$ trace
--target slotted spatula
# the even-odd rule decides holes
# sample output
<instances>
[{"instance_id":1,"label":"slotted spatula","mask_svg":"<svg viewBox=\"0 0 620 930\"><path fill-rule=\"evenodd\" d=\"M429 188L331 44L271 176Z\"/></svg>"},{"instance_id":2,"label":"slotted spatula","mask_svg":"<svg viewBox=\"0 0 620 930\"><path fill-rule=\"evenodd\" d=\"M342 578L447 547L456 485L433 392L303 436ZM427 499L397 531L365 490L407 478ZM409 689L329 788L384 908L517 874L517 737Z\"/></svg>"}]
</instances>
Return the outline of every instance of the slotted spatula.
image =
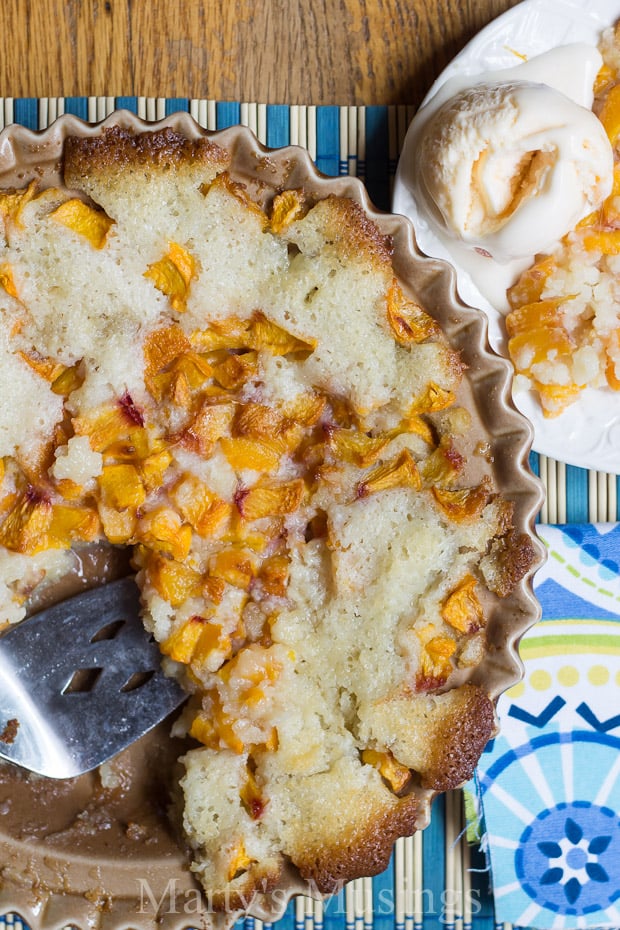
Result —
<instances>
[{"instance_id":1,"label":"slotted spatula","mask_svg":"<svg viewBox=\"0 0 620 930\"><path fill-rule=\"evenodd\" d=\"M125 578L74 596L12 627L0 637L0 757L50 778L69 778L88 772L130 745L180 705L187 696L175 680L166 677L160 668L161 652L144 629L140 620L138 590L133 578Z\"/></svg>"}]
</instances>

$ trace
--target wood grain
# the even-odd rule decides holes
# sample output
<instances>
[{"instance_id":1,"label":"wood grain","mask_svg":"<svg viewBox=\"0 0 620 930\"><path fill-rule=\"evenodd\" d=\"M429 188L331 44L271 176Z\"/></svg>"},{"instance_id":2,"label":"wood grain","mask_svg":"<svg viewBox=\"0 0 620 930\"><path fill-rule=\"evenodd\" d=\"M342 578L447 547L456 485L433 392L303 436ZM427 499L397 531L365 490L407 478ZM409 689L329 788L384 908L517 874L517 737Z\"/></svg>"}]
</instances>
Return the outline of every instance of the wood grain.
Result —
<instances>
[{"instance_id":1,"label":"wood grain","mask_svg":"<svg viewBox=\"0 0 620 930\"><path fill-rule=\"evenodd\" d=\"M0 22L4 39L0 68L0 95L16 97L101 95L132 95L209 98L277 103L351 104L417 104L442 68L474 33L496 16L516 4L517 0L0 0Z\"/></svg>"}]
</instances>

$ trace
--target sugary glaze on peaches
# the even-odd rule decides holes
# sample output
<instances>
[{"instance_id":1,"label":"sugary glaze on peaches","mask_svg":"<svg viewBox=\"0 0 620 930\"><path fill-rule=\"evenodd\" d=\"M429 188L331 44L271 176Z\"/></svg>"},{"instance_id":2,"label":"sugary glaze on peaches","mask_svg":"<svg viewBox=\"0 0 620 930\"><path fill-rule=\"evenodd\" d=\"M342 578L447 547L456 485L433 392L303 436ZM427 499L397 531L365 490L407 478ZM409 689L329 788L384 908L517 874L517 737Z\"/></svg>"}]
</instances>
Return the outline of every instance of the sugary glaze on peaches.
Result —
<instances>
[{"instance_id":1,"label":"sugary glaze on peaches","mask_svg":"<svg viewBox=\"0 0 620 930\"><path fill-rule=\"evenodd\" d=\"M470 412L459 402L464 367L439 326L394 272L391 244L356 201L331 195L317 202L302 189L282 190L258 204L230 173L230 155L207 138L189 139L168 129L138 134L115 128L64 143L64 187L41 190L35 185L0 192L4 239L0 260L3 398L0 404L2 621L21 620L33 596L69 568L80 548L103 541L131 549L147 626L159 642L169 672L179 676L192 696L174 732L196 741L184 758L177 802L197 874L214 909L241 908L253 893L272 893L293 867L320 892L385 867L395 839L417 828L419 790L442 790L465 781L495 726L492 699L473 673L487 652L485 628L490 605L509 594L533 562L532 544L513 529L513 505L497 493L488 467L470 469Z\"/></svg>"}]
</instances>

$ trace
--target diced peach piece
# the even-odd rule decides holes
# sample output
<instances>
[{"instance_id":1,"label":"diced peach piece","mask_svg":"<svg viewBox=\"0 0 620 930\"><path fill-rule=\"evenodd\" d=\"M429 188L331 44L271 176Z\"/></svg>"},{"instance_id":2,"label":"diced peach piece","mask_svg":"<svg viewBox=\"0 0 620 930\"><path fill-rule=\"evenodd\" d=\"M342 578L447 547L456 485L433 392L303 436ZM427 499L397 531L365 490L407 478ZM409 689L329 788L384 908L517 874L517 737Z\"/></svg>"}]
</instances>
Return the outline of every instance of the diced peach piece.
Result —
<instances>
[{"instance_id":1,"label":"diced peach piece","mask_svg":"<svg viewBox=\"0 0 620 930\"><path fill-rule=\"evenodd\" d=\"M559 297L542 300L538 300L515 307L506 317L506 327L509 337L514 337L520 334L530 334L537 329L557 326L559 322L558 307L564 302L570 299L569 297Z\"/></svg>"},{"instance_id":2,"label":"diced peach piece","mask_svg":"<svg viewBox=\"0 0 620 930\"><path fill-rule=\"evenodd\" d=\"M137 538L147 547L156 551L170 554L176 561L183 561L189 553L192 537L192 531L190 525L182 522L181 517L169 507L160 506L143 515L138 522L136 533Z\"/></svg>"},{"instance_id":3,"label":"diced peach piece","mask_svg":"<svg viewBox=\"0 0 620 930\"><path fill-rule=\"evenodd\" d=\"M221 350L236 350L251 347L251 321L247 319L242 319L235 317L229 317L224 320L211 322L208 329L194 332L191 337L191 344L199 353L208 353Z\"/></svg>"},{"instance_id":4,"label":"diced peach piece","mask_svg":"<svg viewBox=\"0 0 620 930\"><path fill-rule=\"evenodd\" d=\"M257 567L255 555L246 549L231 548L222 550L210 558L209 565L209 576L222 579L233 586L248 591L252 581L256 577Z\"/></svg>"},{"instance_id":5,"label":"diced peach piece","mask_svg":"<svg viewBox=\"0 0 620 930\"><path fill-rule=\"evenodd\" d=\"M238 406L232 428L234 436L246 436L257 439L271 439L280 434L284 433L290 426L290 422L275 408L255 402L249 402Z\"/></svg>"},{"instance_id":6,"label":"diced peach piece","mask_svg":"<svg viewBox=\"0 0 620 930\"><path fill-rule=\"evenodd\" d=\"M592 252L600 252L604 255L614 256L620 254L620 230L611 229L611 230L589 229L583 233L582 240L583 245L586 250Z\"/></svg>"},{"instance_id":7,"label":"diced peach piece","mask_svg":"<svg viewBox=\"0 0 620 930\"><path fill-rule=\"evenodd\" d=\"M359 499L378 492L399 487L409 487L417 490L421 489L421 479L415 462L409 450L405 449L394 459L378 466L357 484L356 495Z\"/></svg>"},{"instance_id":8,"label":"diced peach piece","mask_svg":"<svg viewBox=\"0 0 620 930\"><path fill-rule=\"evenodd\" d=\"M234 414L234 406L230 404L207 403L203 404L193 421L183 434L182 439L183 443L192 448L200 454L206 456L211 454L217 441L227 434L231 422Z\"/></svg>"},{"instance_id":9,"label":"diced peach piece","mask_svg":"<svg viewBox=\"0 0 620 930\"><path fill-rule=\"evenodd\" d=\"M448 390L433 382L429 382L422 393L414 399L409 415L438 412L452 405L455 401L455 394L450 390Z\"/></svg>"},{"instance_id":10,"label":"diced peach piece","mask_svg":"<svg viewBox=\"0 0 620 930\"><path fill-rule=\"evenodd\" d=\"M305 211L305 199L303 190L288 190L279 194L275 197L272 205L270 222L272 231L277 234L281 233L289 227L292 223L303 215Z\"/></svg>"},{"instance_id":11,"label":"diced peach piece","mask_svg":"<svg viewBox=\"0 0 620 930\"><path fill-rule=\"evenodd\" d=\"M394 278L387 294L387 318L394 337L397 342L404 346L422 342L429 337L436 337L440 330L437 322L415 302L405 296L400 285Z\"/></svg>"},{"instance_id":12,"label":"diced peach piece","mask_svg":"<svg viewBox=\"0 0 620 930\"><path fill-rule=\"evenodd\" d=\"M444 486L453 483L464 468L464 458L454 445L451 439L442 437L439 445L424 462L422 470L422 476L426 485L439 485Z\"/></svg>"},{"instance_id":13,"label":"diced peach piece","mask_svg":"<svg viewBox=\"0 0 620 930\"><path fill-rule=\"evenodd\" d=\"M452 670L452 665L450 660L456 649L456 644L454 639L448 636L440 635L436 635L424 644L424 654L422 664L422 670L425 675L429 675L434 678L446 679Z\"/></svg>"},{"instance_id":14,"label":"diced peach piece","mask_svg":"<svg viewBox=\"0 0 620 930\"><path fill-rule=\"evenodd\" d=\"M113 545L125 545L133 540L137 522L136 513L134 509L128 509L121 511L99 502L98 510L106 539Z\"/></svg>"},{"instance_id":15,"label":"diced peach piece","mask_svg":"<svg viewBox=\"0 0 620 930\"><path fill-rule=\"evenodd\" d=\"M53 518L53 508L51 502L34 488L30 487L17 500L15 504L0 527L0 544L10 550L29 555L45 550L48 545L47 534Z\"/></svg>"},{"instance_id":16,"label":"diced peach piece","mask_svg":"<svg viewBox=\"0 0 620 930\"><path fill-rule=\"evenodd\" d=\"M428 624L427 626L416 631L422 647L420 661L420 667L416 680L416 690L421 691L434 690L446 681L453 669L451 658L456 650L456 642L452 637L437 633L433 624Z\"/></svg>"},{"instance_id":17,"label":"diced peach piece","mask_svg":"<svg viewBox=\"0 0 620 930\"><path fill-rule=\"evenodd\" d=\"M32 181L25 189L7 189L0 191L0 212L6 222L13 223L18 226L21 226L22 212L24 208L30 201L34 199L37 192L37 186L35 181Z\"/></svg>"},{"instance_id":18,"label":"diced peach piece","mask_svg":"<svg viewBox=\"0 0 620 930\"><path fill-rule=\"evenodd\" d=\"M211 719L201 713L194 720L190 728L189 735L203 744L216 749L227 748L239 754L243 753L245 747L243 743L235 733L230 718L226 717Z\"/></svg>"},{"instance_id":19,"label":"diced peach piece","mask_svg":"<svg viewBox=\"0 0 620 930\"><path fill-rule=\"evenodd\" d=\"M447 517L454 522L467 522L478 518L491 498L489 481L485 478L479 485L473 487L460 489L448 489L435 487L431 489L436 502Z\"/></svg>"},{"instance_id":20,"label":"diced peach piece","mask_svg":"<svg viewBox=\"0 0 620 930\"><path fill-rule=\"evenodd\" d=\"M213 372L213 376L220 385L226 389L232 391L237 390L256 375L258 370L258 360L256 352L252 351L247 352L239 355L230 355L225 361L214 367Z\"/></svg>"},{"instance_id":21,"label":"diced peach piece","mask_svg":"<svg viewBox=\"0 0 620 930\"><path fill-rule=\"evenodd\" d=\"M174 242L169 244L169 251L162 259L149 265L145 275L161 293L168 297L174 310L183 313L186 309L186 302L191 281L196 272L196 263L192 255L180 245Z\"/></svg>"},{"instance_id":22,"label":"diced peach piece","mask_svg":"<svg viewBox=\"0 0 620 930\"><path fill-rule=\"evenodd\" d=\"M146 339L144 345L145 371L145 382L150 391L155 375L161 372L176 358L190 349L190 342L181 328L175 324L151 332Z\"/></svg>"},{"instance_id":23,"label":"diced peach piece","mask_svg":"<svg viewBox=\"0 0 620 930\"><path fill-rule=\"evenodd\" d=\"M261 566L259 575L265 592L270 595L278 597L285 597L287 589L290 563L290 559L288 555L284 554L275 554L264 560Z\"/></svg>"},{"instance_id":24,"label":"diced peach piece","mask_svg":"<svg viewBox=\"0 0 620 930\"><path fill-rule=\"evenodd\" d=\"M94 207L77 198L72 198L64 202L50 214L53 219L89 241L96 250L103 248L109 231L114 222L103 210Z\"/></svg>"},{"instance_id":25,"label":"diced peach piece","mask_svg":"<svg viewBox=\"0 0 620 930\"><path fill-rule=\"evenodd\" d=\"M294 512L300 505L304 492L304 483L300 478L291 481L272 485L257 484L251 488L236 492L235 503L243 519L249 522L274 515L281 515Z\"/></svg>"},{"instance_id":26,"label":"diced peach piece","mask_svg":"<svg viewBox=\"0 0 620 930\"><path fill-rule=\"evenodd\" d=\"M216 662L222 663L230 654L230 638L222 633L222 627L218 624L213 623L206 617L195 615L175 629L172 633L161 645L161 651L176 661L186 665L191 665L193 669L198 669L212 658L214 653L218 653Z\"/></svg>"},{"instance_id":27,"label":"diced peach piece","mask_svg":"<svg viewBox=\"0 0 620 930\"><path fill-rule=\"evenodd\" d=\"M237 471L247 469L268 474L275 473L279 469L281 455L279 451L271 444L263 440L253 439L245 437L236 437L232 438L222 438L221 443L222 450L232 468Z\"/></svg>"},{"instance_id":28,"label":"diced peach piece","mask_svg":"<svg viewBox=\"0 0 620 930\"><path fill-rule=\"evenodd\" d=\"M312 352L316 347L316 340L306 340L298 338L266 317L261 311L257 311L253 314L251 331L253 348L266 350L273 355L277 356L300 352Z\"/></svg>"},{"instance_id":29,"label":"diced peach piece","mask_svg":"<svg viewBox=\"0 0 620 930\"><path fill-rule=\"evenodd\" d=\"M167 371L155 373L148 376L145 380L149 392L156 401L160 402L171 392L171 388L175 380L175 373L167 369Z\"/></svg>"},{"instance_id":30,"label":"diced peach piece","mask_svg":"<svg viewBox=\"0 0 620 930\"><path fill-rule=\"evenodd\" d=\"M74 541L93 542L98 536L101 529L101 523L97 511L89 507L68 506L61 504L54 504L52 509L53 515L48 530L48 537L50 546L61 548L69 548Z\"/></svg>"},{"instance_id":31,"label":"diced peach piece","mask_svg":"<svg viewBox=\"0 0 620 930\"><path fill-rule=\"evenodd\" d=\"M237 680L245 681L249 687L277 681L283 670L283 666L281 660L275 656L270 649L256 644L252 645L240 651L218 671L218 676L222 682L228 683L234 675ZM287 656L292 663L295 659L295 652L291 649Z\"/></svg>"},{"instance_id":32,"label":"diced peach piece","mask_svg":"<svg viewBox=\"0 0 620 930\"><path fill-rule=\"evenodd\" d=\"M138 464L141 472L150 455L151 448L150 435L145 427L128 427L120 414L116 421L118 426L119 438L111 442L102 449L105 464L126 462ZM91 447L93 444L93 437L91 437Z\"/></svg>"},{"instance_id":33,"label":"diced peach piece","mask_svg":"<svg viewBox=\"0 0 620 930\"><path fill-rule=\"evenodd\" d=\"M235 848L230 859L227 876L230 882L237 876L247 870L253 861L247 854L243 841L239 840L238 844Z\"/></svg>"},{"instance_id":34,"label":"diced peach piece","mask_svg":"<svg viewBox=\"0 0 620 930\"><path fill-rule=\"evenodd\" d=\"M601 212L600 208L583 217L576 225L574 229L580 230L586 227L591 227L596 225L599 223L601 216Z\"/></svg>"},{"instance_id":35,"label":"diced peach piece","mask_svg":"<svg viewBox=\"0 0 620 930\"><path fill-rule=\"evenodd\" d=\"M140 507L146 499L145 489L137 468L130 464L104 465L102 474L97 478L100 490L102 502L108 506L120 510Z\"/></svg>"},{"instance_id":36,"label":"diced peach piece","mask_svg":"<svg viewBox=\"0 0 620 930\"><path fill-rule=\"evenodd\" d=\"M170 377L167 393L172 403L181 408L185 409L189 409L192 403L192 392L186 374L182 371L176 370L166 375L158 376L162 378Z\"/></svg>"},{"instance_id":37,"label":"diced peach piece","mask_svg":"<svg viewBox=\"0 0 620 930\"><path fill-rule=\"evenodd\" d=\"M141 460L139 466L139 473L142 480L147 491L152 491L162 486L165 474L172 461L171 454L166 448L160 451L152 453Z\"/></svg>"},{"instance_id":38,"label":"diced peach piece","mask_svg":"<svg viewBox=\"0 0 620 930\"><path fill-rule=\"evenodd\" d=\"M0 285L8 295L14 298L18 298L18 293L14 278L13 269L9 262L0 263Z\"/></svg>"},{"instance_id":39,"label":"diced peach piece","mask_svg":"<svg viewBox=\"0 0 620 930\"><path fill-rule=\"evenodd\" d=\"M378 770L381 775L388 783L391 789L394 793L398 793L404 789L410 782L412 778L412 774L410 770L400 762L398 762L390 751L380 751L372 749L363 749L361 756L362 762L372 766Z\"/></svg>"},{"instance_id":40,"label":"diced peach piece","mask_svg":"<svg viewBox=\"0 0 620 930\"><path fill-rule=\"evenodd\" d=\"M211 600L215 605L220 604L226 587L226 583L224 579L206 576L202 582L202 586L201 590L202 594L207 600Z\"/></svg>"},{"instance_id":41,"label":"diced peach piece","mask_svg":"<svg viewBox=\"0 0 620 930\"><path fill-rule=\"evenodd\" d=\"M42 378L49 382L54 382L58 375L64 371L65 367L60 363L52 359L44 357L35 352L31 352L27 353L20 350L17 353L22 360L37 374Z\"/></svg>"},{"instance_id":42,"label":"diced peach piece","mask_svg":"<svg viewBox=\"0 0 620 930\"><path fill-rule=\"evenodd\" d=\"M210 706L208 710L200 712L194 720L190 729L190 735L196 739L213 748L228 748L240 755L244 750L244 744L234 731L233 721L229 715L224 712L217 692L209 692L209 702Z\"/></svg>"},{"instance_id":43,"label":"diced peach piece","mask_svg":"<svg viewBox=\"0 0 620 930\"><path fill-rule=\"evenodd\" d=\"M366 468L373 464L380 456L387 446L398 433L398 431L383 432L372 436L354 429L333 428L327 431L327 443L334 453L338 460L354 464L362 468Z\"/></svg>"},{"instance_id":44,"label":"diced peach piece","mask_svg":"<svg viewBox=\"0 0 620 930\"><path fill-rule=\"evenodd\" d=\"M419 436L428 446L435 446L435 439L432 428L426 420L421 416L417 414L410 414L400 425L398 432L401 433L405 432L414 434Z\"/></svg>"},{"instance_id":45,"label":"diced peach piece","mask_svg":"<svg viewBox=\"0 0 620 930\"><path fill-rule=\"evenodd\" d=\"M253 528L245 521L237 508L231 509L229 522L222 536L222 541L235 545L242 545L258 554L263 553L270 540L274 539L282 533L281 517L276 516L264 521L260 532Z\"/></svg>"},{"instance_id":46,"label":"diced peach piece","mask_svg":"<svg viewBox=\"0 0 620 930\"><path fill-rule=\"evenodd\" d=\"M122 406L117 405L110 407L102 407L86 416L74 418L73 425L76 435L88 435L91 447L94 451L103 452L119 441L127 442L128 437L133 425L131 420Z\"/></svg>"},{"instance_id":47,"label":"diced peach piece","mask_svg":"<svg viewBox=\"0 0 620 930\"><path fill-rule=\"evenodd\" d=\"M312 427L319 421L325 409L327 401L324 396L317 394L301 394L296 396L293 400L284 405L283 409L283 413L285 417L304 427Z\"/></svg>"},{"instance_id":48,"label":"diced peach piece","mask_svg":"<svg viewBox=\"0 0 620 930\"><path fill-rule=\"evenodd\" d=\"M160 596L174 607L178 607L190 597L199 596L202 589L202 582L201 575L192 568L165 556L153 553L145 559L142 552L142 559L145 563L145 567L148 579Z\"/></svg>"},{"instance_id":49,"label":"diced peach piece","mask_svg":"<svg viewBox=\"0 0 620 930\"><path fill-rule=\"evenodd\" d=\"M425 645L426 650L433 660L436 662L449 658L453 655L456 649L456 644L453 638L448 636L438 635L429 640Z\"/></svg>"},{"instance_id":50,"label":"diced peach piece","mask_svg":"<svg viewBox=\"0 0 620 930\"><path fill-rule=\"evenodd\" d=\"M616 143L620 134L620 83L611 88L606 97L599 115L600 120L612 145Z\"/></svg>"},{"instance_id":51,"label":"diced peach piece","mask_svg":"<svg viewBox=\"0 0 620 930\"><path fill-rule=\"evenodd\" d=\"M161 651L166 655L170 656L173 660L183 664L191 664L195 649L202 634L204 626L204 619L199 616L194 616L175 628L169 637L160 644Z\"/></svg>"},{"instance_id":52,"label":"diced peach piece","mask_svg":"<svg viewBox=\"0 0 620 930\"><path fill-rule=\"evenodd\" d=\"M519 362L522 351L529 357L528 365L538 364L549 359L551 352L557 358L571 355L575 347L574 342L565 329L559 326L541 326L528 332L519 333L508 341L508 351L518 371L524 371Z\"/></svg>"},{"instance_id":53,"label":"diced peach piece","mask_svg":"<svg viewBox=\"0 0 620 930\"><path fill-rule=\"evenodd\" d=\"M212 376L213 368L212 364L201 354L192 350L189 350L175 359L172 364L170 374L173 379L182 377L185 381L190 391L194 391L203 386L208 379Z\"/></svg>"},{"instance_id":54,"label":"diced peach piece","mask_svg":"<svg viewBox=\"0 0 620 930\"><path fill-rule=\"evenodd\" d=\"M195 717L189 730L189 735L194 739L210 748L218 748L216 730L211 718L201 713ZM239 752L244 751L242 743Z\"/></svg>"},{"instance_id":55,"label":"diced peach piece","mask_svg":"<svg viewBox=\"0 0 620 930\"><path fill-rule=\"evenodd\" d=\"M482 606L476 592L477 581L471 574L467 574L453 591L448 595L441 608L441 615L445 622L461 633L470 634L480 629L484 624L484 614Z\"/></svg>"},{"instance_id":56,"label":"diced peach piece","mask_svg":"<svg viewBox=\"0 0 620 930\"><path fill-rule=\"evenodd\" d=\"M213 657L214 653L218 653L220 663L230 657L231 651L231 645L230 638L224 633L220 624L214 623L209 621L205 621L202 626L202 632L194 648L192 659L192 664L194 667L203 665Z\"/></svg>"},{"instance_id":57,"label":"diced peach piece","mask_svg":"<svg viewBox=\"0 0 620 930\"><path fill-rule=\"evenodd\" d=\"M245 808L253 820L258 820L264 812L266 806L266 802L262 795L255 777L251 770L247 768L246 780L240 792L240 798Z\"/></svg>"},{"instance_id":58,"label":"diced peach piece","mask_svg":"<svg viewBox=\"0 0 620 930\"><path fill-rule=\"evenodd\" d=\"M221 499L208 488L206 484L196 477L188 474L178 480L169 493L171 499L183 517L200 536L212 536L219 530L230 515L231 505Z\"/></svg>"},{"instance_id":59,"label":"diced peach piece","mask_svg":"<svg viewBox=\"0 0 620 930\"><path fill-rule=\"evenodd\" d=\"M296 337L265 316L262 311L255 311L251 319L242 319L235 317L230 317L224 320L211 322L209 328L192 334L191 341L194 348L202 354L224 349L233 350L247 349L265 350L275 355L282 355L299 352L312 352L316 345L314 340L309 341Z\"/></svg>"},{"instance_id":60,"label":"diced peach piece","mask_svg":"<svg viewBox=\"0 0 620 930\"><path fill-rule=\"evenodd\" d=\"M51 383L51 389L54 394L67 397L74 391L81 387L84 377L78 364L72 366L63 368Z\"/></svg>"},{"instance_id":61,"label":"diced peach piece","mask_svg":"<svg viewBox=\"0 0 620 930\"><path fill-rule=\"evenodd\" d=\"M599 96L614 79L615 73L611 66L605 63L603 63L599 69L595 78L593 89L595 96Z\"/></svg>"},{"instance_id":62,"label":"diced peach piece","mask_svg":"<svg viewBox=\"0 0 620 930\"><path fill-rule=\"evenodd\" d=\"M196 275L196 261L192 255L184 247L177 243L171 242L169 246L169 256L179 270L185 282L189 286L191 279Z\"/></svg>"},{"instance_id":63,"label":"diced peach piece","mask_svg":"<svg viewBox=\"0 0 620 930\"><path fill-rule=\"evenodd\" d=\"M79 500L83 495L83 488L75 482L70 479L61 479L55 483L56 489L64 500L73 501Z\"/></svg>"},{"instance_id":64,"label":"diced peach piece","mask_svg":"<svg viewBox=\"0 0 620 930\"><path fill-rule=\"evenodd\" d=\"M544 415L547 417L553 417L557 416L561 413L576 399L583 389L583 385L570 384L568 385L549 385L536 382L535 384L536 388L539 393Z\"/></svg>"}]
</instances>

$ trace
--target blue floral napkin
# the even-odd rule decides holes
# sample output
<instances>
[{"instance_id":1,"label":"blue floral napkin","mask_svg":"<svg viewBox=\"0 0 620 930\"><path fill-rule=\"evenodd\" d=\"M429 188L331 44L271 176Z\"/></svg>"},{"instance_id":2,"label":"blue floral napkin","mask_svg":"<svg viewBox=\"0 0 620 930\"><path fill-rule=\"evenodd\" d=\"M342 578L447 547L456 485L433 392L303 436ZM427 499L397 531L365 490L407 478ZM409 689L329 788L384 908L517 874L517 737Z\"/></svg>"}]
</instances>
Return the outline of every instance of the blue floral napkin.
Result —
<instances>
[{"instance_id":1,"label":"blue floral napkin","mask_svg":"<svg viewBox=\"0 0 620 930\"><path fill-rule=\"evenodd\" d=\"M620 524L537 527L550 555L536 579L536 593L542 605L543 619L521 641L520 652L525 668L524 680L501 697L498 707L501 731L482 757L475 779L485 834L485 844L491 872L496 921L537 928L620 927Z\"/></svg>"}]
</instances>

